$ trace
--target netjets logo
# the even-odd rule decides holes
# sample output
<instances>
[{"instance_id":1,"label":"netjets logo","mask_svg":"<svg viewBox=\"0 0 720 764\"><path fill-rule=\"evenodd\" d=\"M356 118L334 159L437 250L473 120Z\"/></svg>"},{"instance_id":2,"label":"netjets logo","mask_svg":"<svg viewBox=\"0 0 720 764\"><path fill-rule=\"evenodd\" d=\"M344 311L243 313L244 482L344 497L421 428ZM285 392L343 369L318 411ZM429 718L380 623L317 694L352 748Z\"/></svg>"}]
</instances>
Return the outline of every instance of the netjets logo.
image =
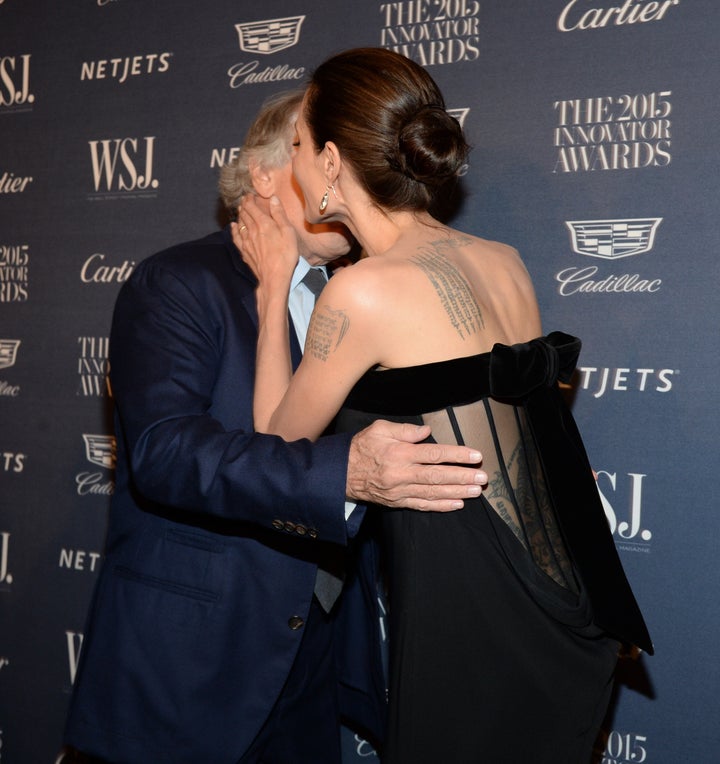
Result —
<instances>
[{"instance_id":1,"label":"netjets logo","mask_svg":"<svg viewBox=\"0 0 720 764\"><path fill-rule=\"evenodd\" d=\"M302 16L289 17L236 24L235 27L238 32L240 49L246 52L257 54L272 54L284 49L290 48L297 44L302 24L306 17Z\"/></svg>"},{"instance_id":2,"label":"netjets logo","mask_svg":"<svg viewBox=\"0 0 720 764\"><path fill-rule=\"evenodd\" d=\"M571 235L573 251L578 254L612 260L648 252L653 248L656 231L663 218L640 218L638 219L565 221Z\"/></svg>"},{"instance_id":3,"label":"netjets logo","mask_svg":"<svg viewBox=\"0 0 720 764\"><path fill-rule=\"evenodd\" d=\"M125 197L142 196L155 196L160 181L153 177L153 167L155 143L155 135L141 138L129 137L88 141L90 149L95 197L101 195L111 198L121 195Z\"/></svg>"},{"instance_id":4,"label":"netjets logo","mask_svg":"<svg viewBox=\"0 0 720 764\"><path fill-rule=\"evenodd\" d=\"M89 462L98 466L108 469L114 469L116 461L116 441L115 437L110 435L90 434L83 434L85 445L86 457Z\"/></svg>"},{"instance_id":5,"label":"netjets logo","mask_svg":"<svg viewBox=\"0 0 720 764\"><path fill-rule=\"evenodd\" d=\"M22 340L8 339L0 339L0 368L8 368L14 366L17 358L17 352Z\"/></svg>"}]
</instances>

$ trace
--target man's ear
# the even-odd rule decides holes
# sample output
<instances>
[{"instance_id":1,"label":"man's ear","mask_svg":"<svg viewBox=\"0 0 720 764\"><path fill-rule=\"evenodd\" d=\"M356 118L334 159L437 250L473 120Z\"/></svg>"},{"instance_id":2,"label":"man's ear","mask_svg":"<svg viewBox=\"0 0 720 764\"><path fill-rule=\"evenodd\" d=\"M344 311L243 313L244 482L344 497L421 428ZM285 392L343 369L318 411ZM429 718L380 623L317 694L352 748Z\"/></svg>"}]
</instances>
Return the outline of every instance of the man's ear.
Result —
<instances>
[{"instance_id":1,"label":"man's ear","mask_svg":"<svg viewBox=\"0 0 720 764\"><path fill-rule=\"evenodd\" d=\"M272 170L264 167L258 162L254 160L250 162L249 169L253 187L258 195L268 200L275 192L275 177Z\"/></svg>"}]
</instances>

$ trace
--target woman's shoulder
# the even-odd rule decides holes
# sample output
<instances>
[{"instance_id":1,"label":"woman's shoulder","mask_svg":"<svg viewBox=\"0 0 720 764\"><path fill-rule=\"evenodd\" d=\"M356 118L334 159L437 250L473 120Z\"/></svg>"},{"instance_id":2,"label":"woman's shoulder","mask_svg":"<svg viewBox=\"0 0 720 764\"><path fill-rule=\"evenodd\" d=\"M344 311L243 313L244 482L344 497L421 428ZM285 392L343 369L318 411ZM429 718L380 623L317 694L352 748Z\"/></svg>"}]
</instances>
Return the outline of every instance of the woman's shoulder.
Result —
<instances>
[{"instance_id":1,"label":"woman's shoulder","mask_svg":"<svg viewBox=\"0 0 720 764\"><path fill-rule=\"evenodd\" d=\"M478 252L486 255L499 257L511 261L521 261L520 254L516 248L509 244L502 242L467 234L459 234L467 237L468 245Z\"/></svg>"},{"instance_id":2,"label":"woman's shoulder","mask_svg":"<svg viewBox=\"0 0 720 764\"><path fill-rule=\"evenodd\" d=\"M402 261L382 255L381 256L367 257L362 258L352 265L341 268L334 272L329 284L333 286L333 291L338 292L352 291L361 288L377 288L386 282L388 278L392 278L394 273L406 266Z\"/></svg>"},{"instance_id":3,"label":"woman's shoulder","mask_svg":"<svg viewBox=\"0 0 720 764\"><path fill-rule=\"evenodd\" d=\"M530 277L520 252L514 247L505 243L477 237L473 237L475 244L473 254L477 254L477 256L484 266L490 269L494 268L515 279L526 280Z\"/></svg>"},{"instance_id":4,"label":"woman's shoulder","mask_svg":"<svg viewBox=\"0 0 720 764\"><path fill-rule=\"evenodd\" d=\"M326 303L341 304L348 307L360 304L367 304L368 300L381 288L384 282L380 270L366 259L362 259L353 264L334 270L332 275L323 291L320 299Z\"/></svg>"},{"instance_id":5,"label":"woman's shoulder","mask_svg":"<svg viewBox=\"0 0 720 764\"><path fill-rule=\"evenodd\" d=\"M409 265L401 261L394 261L382 255L362 259L350 266L340 269L329 281L319 299L319 306L335 311L341 311L352 320L354 325L364 327L364 331L385 331L387 324L397 320L398 315L408 310L407 299L409 294L417 293L417 285L412 284L412 279L417 277L409 270Z\"/></svg>"}]
</instances>

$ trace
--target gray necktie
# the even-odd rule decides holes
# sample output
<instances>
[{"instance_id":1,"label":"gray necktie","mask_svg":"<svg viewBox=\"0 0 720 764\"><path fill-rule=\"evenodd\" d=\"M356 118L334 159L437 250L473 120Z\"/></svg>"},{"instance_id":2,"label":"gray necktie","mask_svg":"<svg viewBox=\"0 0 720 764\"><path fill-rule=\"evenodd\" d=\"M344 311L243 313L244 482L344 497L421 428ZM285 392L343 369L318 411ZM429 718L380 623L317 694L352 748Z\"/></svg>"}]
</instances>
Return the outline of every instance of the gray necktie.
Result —
<instances>
[{"instance_id":1,"label":"gray necktie","mask_svg":"<svg viewBox=\"0 0 720 764\"><path fill-rule=\"evenodd\" d=\"M342 589L343 581L341 572L333 573L322 567L318 568L314 590L314 594L325 611L330 612ZM316 300L327 282L324 272L316 268L310 268L303 278L302 281L312 293Z\"/></svg>"},{"instance_id":2,"label":"gray necktie","mask_svg":"<svg viewBox=\"0 0 720 764\"><path fill-rule=\"evenodd\" d=\"M302 280L305 285L312 293L316 300L327 282L324 272L316 268L310 268L305 275Z\"/></svg>"}]
</instances>

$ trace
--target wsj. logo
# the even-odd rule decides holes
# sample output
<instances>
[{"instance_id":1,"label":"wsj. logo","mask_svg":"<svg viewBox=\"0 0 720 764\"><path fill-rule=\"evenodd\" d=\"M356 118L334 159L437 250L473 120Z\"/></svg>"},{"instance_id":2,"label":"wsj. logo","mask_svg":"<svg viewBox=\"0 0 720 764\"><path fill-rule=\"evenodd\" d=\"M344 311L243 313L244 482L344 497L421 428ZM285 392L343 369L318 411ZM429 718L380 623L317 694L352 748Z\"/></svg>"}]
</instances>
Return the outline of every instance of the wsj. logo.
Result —
<instances>
[{"instance_id":1,"label":"wsj. logo","mask_svg":"<svg viewBox=\"0 0 720 764\"><path fill-rule=\"evenodd\" d=\"M649 542L652 538L652 531L642 528L642 497L643 479L648 475L637 473L629 473L623 476L603 470L597 470L597 486L601 500L611 531L615 536L619 547L631 551L650 552ZM607 494L617 498L623 492L629 504L627 519L620 521L615 508L608 498Z\"/></svg>"},{"instance_id":2,"label":"wsj. logo","mask_svg":"<svg viewBox=\"0 0 720 764\"><path fill-rule=\"evenodd\" d=\"M22 107L34 103L35 97L30 91L30 65L31 53L18 56L6 56L0 58L0 107Z\"/></svg>"},{"instance_id":3,"label":"wsj. logo","mask_svg":"<svg viewBox=\"0 0 720 764\"><path fill-rule=\"evenodd\" d=\"M23 471L24 467L24 462L27 457L27 454L7 452L0 452L0 470L7 472L19 473Z\"/></svg>"},{"instance_id":4,"label":"wsj. logo","mask_svg":"<svg viewBox=\"0 0 720 764\"><path fill-rule=\"evenodd\" d=\"M302 24L305 18L304 14L303 16L290 17L235 24L239 37L239 43L241 50L251 53L270 54L292 47L297 44Z\"/></svg>"},{"instance_id":5,"label":"wsj. logo","mask_svg":"<svg viewBox=\"0 0 720 764\"><path fill-rule=\"evenodd\" d=\"M84 637L84 634L71 631L66 631L66 640L70 679L71 684L74 684L81 651Z\"/></svg>"},{"instance_id":6,"label":"wsj. logo","mask_svg":"<svg viewBox=\"0 0 720 764\"><path fill-rule=\"evenodd\" d=\"M159 187L159 182L153 175L154 148L156 136L147 136L141 139L130 137L89 141L92 166L94 188L96 193L116 192L131 195L138 192L149 192Z\"/></svg>"},{"instance_id":7,"label":"wsj. logo","mask_svg":"<svg viewBox=\"0 0 720 764\"><path fill-rule=\"evenodd\" d=\"M663 218L565 221L571 235L573 251L579 254L608 259L617 259L648 252L652 249L656 231Z\"/></svg>"},{"instance_id":8,"label":"wsj. logo","mask_svg":"<svg viewBox=\"0 0 720 764\"><path fill-rule=\"evenodd\" d=\"M13 581L13 575L8 571L9 555L9 546L10 532L0 532L0 585L5 584L9 586Z\"/></svg>"},{"instance_id":9,"label":"wsj. logo","mask_svg":"<svg viewBox=\"0 0 720 764\"><path fill-rule=\"evenodd\" d=\"M85 445L85 456L88 462L100 467L104 470L114 470L116 461L116 441L113 435L83 434L83 438ZM114 491L114 481L105 479L105 474L100 471L82 471L76 475L77 495L82 496L96 495L111 496Z\"/></svg>"}]
</instances>

